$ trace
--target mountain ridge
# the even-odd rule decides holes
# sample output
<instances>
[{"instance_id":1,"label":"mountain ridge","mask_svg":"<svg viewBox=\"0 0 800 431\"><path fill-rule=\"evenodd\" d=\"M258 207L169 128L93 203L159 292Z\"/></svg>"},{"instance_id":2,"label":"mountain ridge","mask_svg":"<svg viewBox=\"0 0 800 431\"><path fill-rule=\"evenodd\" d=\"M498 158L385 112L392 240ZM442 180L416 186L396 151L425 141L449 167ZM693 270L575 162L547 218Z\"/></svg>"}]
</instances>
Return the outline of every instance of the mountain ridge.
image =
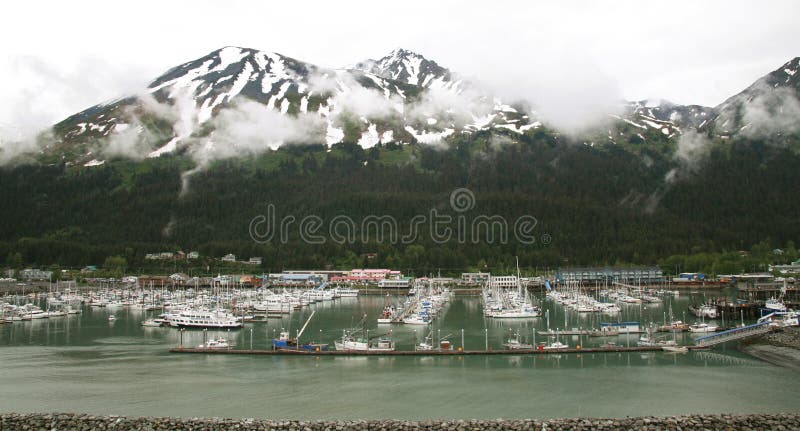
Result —
<instances>
[{"instance_id":1,"label":"mountain ridge","mask_svg":"<svg viewBox=\"0 0 800 431\"><path fill-rule=\"evenodd\" d=\"M221 144L213 141L217 131L232 117L259 124L257 119L270 116L247 104L253 102L291 120L276 122L289 129L273 134L268 127L266 137L243 153L276 148L290 141L332 145L346 141L368 148L387 143L405 144L416 143L436 145L458 136L484 131L515 142L521 134L548 125L536 113L505 102L478 89L445 67L413 51L397 48L377 60L368 59L344 68L324 68L277 53L233 46L226 46L172 68L151 81L146 92L94 106L66 118L53 126L54 138L45 145L45 154L57 154L69 164L96 166L108 158L127 157L138 159L184 151L202 159L214 156L202 154L206 148L220 148ZM791 97L796 97L800 83L797 72L800 58L795 58L716 107L676 104L663 100L656 104L647 101L621 102L619 113L609 113L608 133L588 134L585 142L615 145L621 141L668 142L689 131L729 137L750 127L742 123L743 113L755 112L748 103L770 94L770 103L781 111L784 88L792 89ZM242 140L236 133L227 133L228 140ZM313 133L299 133L300 128L313 129ZM756 114L756 129L763 129ZM304 117L303 124L294 124L299 117ZM771 91L760 89L768 86L778 89ZM658 132L646 138L648 131ZM273 129L276 121L268 120Z\"/></svg>"}]
</instances>

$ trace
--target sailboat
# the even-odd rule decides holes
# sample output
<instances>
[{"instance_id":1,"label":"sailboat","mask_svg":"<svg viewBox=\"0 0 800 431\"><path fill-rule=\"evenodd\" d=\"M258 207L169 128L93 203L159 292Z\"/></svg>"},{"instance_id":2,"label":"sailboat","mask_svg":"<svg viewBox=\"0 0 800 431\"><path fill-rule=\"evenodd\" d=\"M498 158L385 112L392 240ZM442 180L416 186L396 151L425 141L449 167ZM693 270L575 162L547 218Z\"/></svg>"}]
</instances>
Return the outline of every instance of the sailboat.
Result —
<instances>
[{"instance_id":1,"label":"sailboat","mask_svg":"<svg viewBox=\"0 0 800 431\"><path fill-rule=\"evenodd\" d=\"M541 316L541 311L538 307L533 305L527 289L522 287L521 276L517 257L517 289L516 296L512 296L495 285L492 294L493 301L491 306L487 303L485 314L488 317L509 319L532 318Z\"/></svg>"}]
</instances>

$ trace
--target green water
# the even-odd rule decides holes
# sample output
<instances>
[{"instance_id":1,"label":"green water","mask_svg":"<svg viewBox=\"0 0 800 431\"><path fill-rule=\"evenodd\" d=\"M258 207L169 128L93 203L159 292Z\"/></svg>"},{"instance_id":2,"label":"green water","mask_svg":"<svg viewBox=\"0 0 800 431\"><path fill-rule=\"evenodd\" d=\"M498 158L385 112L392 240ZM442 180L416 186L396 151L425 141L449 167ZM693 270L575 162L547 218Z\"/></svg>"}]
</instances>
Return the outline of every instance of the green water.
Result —
<instances>
[{"instance_id":1,"label":"green water","mask_svg":"<svg viewBox=\"0 0 800 431\"><path fill-rule=\"evenodd\" d=\"M693 413L797 411L798 374L752 359L735 350L735 345L723 345L711 351L676 355L664 353L627 353L533 356L441 357L288 357L168 354L167 349L178 345L179 331L169 328L144 328L138 325L149 313L87 308L82 315L0 325L0 411L64 411L102 414L294 418L490 418L652 415ZM241 348L266 348L273 333L287 327L294 333L313 309L318 311L302 338L331 342L367 312L372 335L391 331L399 350L411 349L415 338L422 339L421 327L374 324L386 298L366 297L319 303L286 317L247 325L241 331L209 331L208 336L223 335ZM432 327L435 335L448 335L455 346L460 346L462 328L466 349L483 349L487 336L490 347L499 348L510 332L518 331L531 342L533 329L545 330L546 318L525 321L483 320L478 297L455 297ZM685 295L654 307L624 306L619 320L662 320L670 305L680 319L691 299ZM596 325L598 317L568 314L567 328ZM562 307L547 303L552 329L565 327ZM561 337L562 342L587 346L609 341L595 338ZM185 331L184 346L202 344L203 331ZM611 338L618 343L635 345L636 337ZM118 319L112 324L106 319L112 311Z\"/></svg>"}]
</instances>

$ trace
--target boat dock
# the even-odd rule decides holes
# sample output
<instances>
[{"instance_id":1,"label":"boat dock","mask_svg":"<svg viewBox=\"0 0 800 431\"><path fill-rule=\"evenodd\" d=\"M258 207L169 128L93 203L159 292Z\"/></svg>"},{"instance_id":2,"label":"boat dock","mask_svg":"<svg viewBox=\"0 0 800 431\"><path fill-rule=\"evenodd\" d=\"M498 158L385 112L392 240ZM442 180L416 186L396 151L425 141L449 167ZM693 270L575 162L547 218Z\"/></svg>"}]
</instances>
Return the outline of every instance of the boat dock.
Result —
<instances>
[{"instance_id":1,"label":"boat dock","mask_svg":"<svg viewBox=\"0 0 800 431\"><path fill-rule=\"evenodd\" d=\"M266 349L262 350L236 349L171 348L169 353L202 354L253 355L280 356L341 356L345 357L360 356L378 356L382 357L391 356L486 356L509 355L532 355L598 353L654 352L661 351L661 347L633 347L616 346L612 347L599 347L552 349L547 350L529 349L470 350L430 350L394 351L338 351L334 350L316 351L280 349ZM697 349L697 346L686 346L690 349Z\"/></svg>"},{"instance_id":2,"label":"boat dock","mask_svg":"<svg viewBox=\"0 0 800 431\"><path fill-rule=\"evenodd\" d=\"M768 322L767 322L748 325L743 327L736 327L697 338L695 342L698 346L709 347L729 341L737 340L765 334L774 330Z\"/></svg>"}]
</instances>

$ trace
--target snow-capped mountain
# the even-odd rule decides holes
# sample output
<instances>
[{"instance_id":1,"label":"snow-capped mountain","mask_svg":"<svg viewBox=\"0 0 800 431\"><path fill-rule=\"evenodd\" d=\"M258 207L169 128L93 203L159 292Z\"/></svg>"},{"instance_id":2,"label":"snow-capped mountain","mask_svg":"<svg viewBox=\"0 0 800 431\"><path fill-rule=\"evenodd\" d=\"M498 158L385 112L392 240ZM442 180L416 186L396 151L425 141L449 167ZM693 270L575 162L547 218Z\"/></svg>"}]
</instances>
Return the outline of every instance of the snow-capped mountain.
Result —
<instances>
[{"instance_id":1,"label":"snow-capped mountain","mask_svg":"<svg viewBox=\"0 0 800 431\"><path fill-rule=\"evenodd\" d=\"M384 57L378 60L369 59L356 64L351 68L386 78L425 88L441 88L451 90L457 93L461 92L466 82L456 77L447 69L439 65L435 61L429 60L419 54L399 48L394 50Z\"/></svg>"},{"instance_id":2,"label":"snow-capped mountain","mask_svg":"<svg viewBox=\"0 0 800 431\"><path fill-rule=\"evenodd\" d=\"M324 68L276 53L228 46L178 66L153 80L143 93L91 107L56 124L44 152L58 155L68 163L95 166L117 156L139 159L173 153L187 153L207 159L223 153L226 157L249 154L289 143L321 143L329 146L346 141L368 148L387 142L436 144L458 134L471 134L481 131L504 134L512 139L543 125L535 113L493 97L437 63L409 50L396 49L378 60L367 60L339 69ZM638 136L640 141L675 139L689 129L720 136L766 129L783 130L796 129L800 108L797 97L800 86L800 58L795 58L716 108L657 101L626 102L609 125L607 141L612 144Z\"/></svg>"},{"instance_id":3,"label":"snow-capped mountain","mask_svg":"<svg viewBox=\"0 0 800 431\"><path fill-rule=\"evenodd\" d=\"M800 104L797 99L800 94L800 57L796 57L758 80L740 93L726 100L714 109L719 115L716 121L715 128L716 133L723 136L728 136L740 133L748 134L756 132L764 132L779 133L797 131L800 120Z\"/></svg>"},{"instance_id":4,"label":"snow-capped mountain","mask_svg":"<svg viewBox=\"0 0 800 431\"><path fill-rule=\"evenodd\" d=\"M214 131L226 124L217 118L225 111L239 109L243 104L255 102L264 109L290 118L307 117L303 125L323 129L319 134L302 138L331 145L350 138L365 148L387 142L408 143L412 142L435 143L453 134L500 128L518 133L539 125L513 107L487 96L464 91L463 81L454 79L448 70L410 51L396 50L380 60L350 68L326 69L279 54L238 47L226 47L171 69L151 82L145 93L92 107L61 122L54 127L59 140L49 145L53 150L80 149L73 154L75 163L94 165L101 163L103 153L113 157L119 149L125 156L154 157L178 151L202 151L214 137ZM266 143L271 148L284 142L284 134L278 134L274 143ZM346 136L345 129L358 132L356 137Z\"/></svg>"}]
</instances>

